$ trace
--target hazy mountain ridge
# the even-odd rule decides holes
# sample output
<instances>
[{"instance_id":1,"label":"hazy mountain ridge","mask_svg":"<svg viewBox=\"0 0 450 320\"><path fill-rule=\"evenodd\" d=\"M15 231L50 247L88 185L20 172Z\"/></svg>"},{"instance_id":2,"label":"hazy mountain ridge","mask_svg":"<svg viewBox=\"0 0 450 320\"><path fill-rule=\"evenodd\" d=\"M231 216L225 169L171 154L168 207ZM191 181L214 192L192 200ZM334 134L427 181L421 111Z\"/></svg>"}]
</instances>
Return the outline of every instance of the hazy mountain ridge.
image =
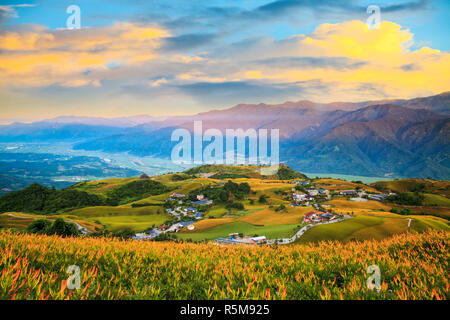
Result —
<instances>
[{"instance_id":1,"label":"hazy mountain ridge","mask_svg":"<svg viewBox=\"0 0 450 320\"><path fill-rule=\"evenodd\" d=\"M383 176L432 177L436 179L450 179L450 122L449 109L450 93L447 92L436 96L406 100L386 100L381 104L377 102L339 103L319 104L309 101L288 102L276 105L260 104L240 104L226 110L214 110L191 116L184 116L161 118L152 118L152 121L133 126L114 126L92 125L96 120L89 120L91 124L54 123L56 120L26 125L16 124L9 126L0 126L0 141L16 141L22 138L38 140L43 139L77 139L82 142L75 144L75 149L100 150L108 152L126 152L139 156L153 156L168 158L175 143L170 140L171 134L174 129L182 127L193 131L193 121L202 120L203 131L212 128L217 128L225 134L225 129L280 129L280 160L298 170L306 172L351 174L375 176ZM440 110L440 115L432 110Z\"/></svg>"}]
</instances>

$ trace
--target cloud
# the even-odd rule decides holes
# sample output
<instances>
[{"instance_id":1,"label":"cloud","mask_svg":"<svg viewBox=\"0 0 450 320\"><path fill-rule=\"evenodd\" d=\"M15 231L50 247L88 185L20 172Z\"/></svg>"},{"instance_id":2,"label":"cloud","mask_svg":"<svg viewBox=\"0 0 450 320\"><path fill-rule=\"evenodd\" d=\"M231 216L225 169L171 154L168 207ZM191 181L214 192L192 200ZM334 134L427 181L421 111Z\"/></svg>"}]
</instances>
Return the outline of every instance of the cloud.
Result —
<instances>
[{"instance_id":1,"label":"cloud","mask_svg":"<svg viewBox=\"0 0 450 320\"><path fill-rule=\"evenodd\" d=\"M212 105L233 104L250 102L254 102L256 97L262 101L270 102L285 98L291 97L300 94L301 90L300 86L289 84L268 84L263 82L249 81L229 81L227 82L199 82L177 86L177 88L184 93L194 97L200 102Z\"/></svg>"},{"instance_id":2,"label":"cloud","mask_svg":"<svg viewBox=\"0 0 450 320\"><path fill-rule=\"evenodd\" d=\"M258 16L262 13L272 15L281 15L289 13L296 9L310 9L318 12L325 15L328 12L336 12L336 10L346 12L364 12L368 6L359 5L359 1L345 0L337 0L333 1L323 0L277 0L261 6L249 12L252 15ZM382 12L389 12L412 11L428 8L428 4L432 1L428 0L419 0L417 1L412 1L401 3L380 6Z\"/></svg>"},{"instance_id":3,"label":"cloud","mask_svg":"<svg viewBox=\"0 0 450 320\"><path fill-rule=\"evenodd\" d=\"M214 33L190 33L175 35L160 25L144 23L119 23L105 27L85 28L78 30L52 30L36 25L0 32L0 67L3 76L0 80L1 95L10 97L19 90L45 93L46 99L56 92L62 95L73 91L79 103L86 91L97 99L97 105L116 105L132 101L135 106L150 106L159 112L180 110L188 104L203 108L228 106L236 103L266 102L274 103L286 100L308 99L321 102L361 100L388 98L407 98L447 92L450 81L450 54L425 46L414 45L414 34L394 22L383 21L378 29L371 30L361 21L353 20L340 23L318 25L312 33L298 34L278 39L271 37L255 37L233 42L217 41L219 36ZM44 92L51 86L52 92Z\"/></svg>"},{"instance_id":4,"label":"cloud","mask_svg":"<svg viewBox=\"0 0 450 320\"><path fill-rule=\"evenodd\" d=\"M86 84L99 85L100 79L91 79L90 76L94 71L107 70L112 63L133 64L138 64L158 57L157 49L161 46L163 39L170 35L169 32L154 25L141 25L126 23L117 23L111 27L85 28L74 30L63 29L51 30L44 27L35 25L25 29L4 31L0 33L0 49L2 53L0 60L4 77L0 81L0 85L8 85L43 86L58 83L62 85L73 86L88 85Z\"/></svg>"},{"instance_id":5,"label":"cloud","mask_svg":"<svg viewBox=\"0 0 450 320\"><path fill-rule=\"evenodd\" d=\"M0 25L2 25L9 19L14 18L18 18L19 16L15 8L22 7L32 7L35 5L29 4L18 4L16 5L0 5Z\"/></svg>"},{"instance_id":6,"label":"cloud","mask_svg":"<svg viewBox=\"0 0 450 320\"><path fill-rule=\"evenodd\" d=\"M269 58L260 60L256 60L253 62L257 65L266 65L271 67L280 68L324 68L345 69L355 69L364 66L366 62L355 59L351 59L344 57L276 57L274 58Z\"/></svg>"},{"instance_id":7,"label":"cloud","mask_svg":"<svg viewBox=\"0 0 450 320\"><path fill-rule=\"evenodd\" d=\"M202 34L185 34L174 37L170 37L163 39L164 43L161 49L165 52L165 50L170 51L187 50L195 48L209 43L216 38L215 34L204 33Z\"/></svg>"},{"instance_id":8,"label":"cloud","mask_svg":"<svg viewBox=\"0 0 450 320\"><path fill-rule=\"evenodd\" d=\"M241 50L246 60L260 52L264 59L245 65L249 69L240 71L233 76L242 80L248 78L277 83L294 83L300 81L320 80L324 84L341 84L336 88L341 88L342 94L321 95L322 100L330 101L344 98L348 88L357 88L363 84L377 87L378 92L383 92L392 97L411 97L447 91L450 80L450 57L449 53L425 47L415 50L410 50L413 43L413 34L399 25L388 21L382 21L380 29L370 30L362 21L350 21L342 23L319 25L311 34L299 35L279 40L263 38L238 43L227 52L237 56ZM360 99L364 100L364 95L361 91ZM400 67L407 65L411 67Z\"/></svg>"}]
</instances>

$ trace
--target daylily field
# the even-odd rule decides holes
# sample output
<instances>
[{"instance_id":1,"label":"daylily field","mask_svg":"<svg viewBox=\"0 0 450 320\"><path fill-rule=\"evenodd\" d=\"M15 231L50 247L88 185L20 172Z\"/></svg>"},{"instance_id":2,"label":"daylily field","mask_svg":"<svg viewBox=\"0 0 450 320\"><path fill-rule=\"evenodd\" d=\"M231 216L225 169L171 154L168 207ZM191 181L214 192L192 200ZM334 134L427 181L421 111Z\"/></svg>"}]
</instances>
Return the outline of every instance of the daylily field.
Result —
<instances>
[{"instance_id":1,"label":"daylily field","mask_svg":"<svg viewBox=\"0 0 450 320\"><path fill-rule=\"evenodd\" d=\"M223 247L211 244L127 241L107 238L63 238L56 236L14 233L7 230L0 232L0 299L449 299L449 233L445 231L430 231L423 233L405 233L382 240L352 241L345 243L334 241L273 247L265 246L229 246ZM370 275L366 273L368 265L377 265L381 272L381 290L368 290L366 283ZM81 289L67 289L67 268L71 265L78 265L81 271Z\"/></svg>"}]
</instances>

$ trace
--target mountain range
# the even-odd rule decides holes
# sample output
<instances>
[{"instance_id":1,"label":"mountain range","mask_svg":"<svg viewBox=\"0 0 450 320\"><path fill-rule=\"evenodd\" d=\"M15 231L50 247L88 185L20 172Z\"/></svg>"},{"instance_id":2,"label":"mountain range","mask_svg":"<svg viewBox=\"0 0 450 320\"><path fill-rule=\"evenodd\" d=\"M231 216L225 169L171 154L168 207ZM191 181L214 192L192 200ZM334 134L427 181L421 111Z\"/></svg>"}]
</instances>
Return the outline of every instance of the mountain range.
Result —
<instances>
[{"instance_id":1,"label":"mountain range","mask_svg":"<svg viewBox=\"0 0 450 320\"><path fill-rule=\"evenodd\" d=\"M430 177L436 179L450 179L450 91L438 95L414 99L370 101L353 103L347 102L338 102L323 104L305 100L274 105L262 104L240 104L228 109L210 111L190 116L160 117L142 116L110 119L81 117L62 117L29 124L16 123L0 127L0 142L19 141L73 140L75 149L100 150L107 152L126 152L139 156L152 156L168 158L173 147L177 143L170 140L172 131L177 128L186 128L192 131L194 120L203 120L203 131L209 128L216 128L225 133L225 129L280 129L280 160L298 171L321 173L333 173L368 176Z\"/></svg>"}]
</instances>

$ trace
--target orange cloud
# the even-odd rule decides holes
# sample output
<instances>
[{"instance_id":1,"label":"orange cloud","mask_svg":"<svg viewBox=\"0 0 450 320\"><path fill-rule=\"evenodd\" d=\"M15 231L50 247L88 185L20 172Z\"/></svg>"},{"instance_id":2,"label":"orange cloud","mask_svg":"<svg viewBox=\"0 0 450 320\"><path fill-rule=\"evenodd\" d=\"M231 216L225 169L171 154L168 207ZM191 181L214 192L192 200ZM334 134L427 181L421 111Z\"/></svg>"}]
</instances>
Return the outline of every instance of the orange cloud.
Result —
<instances>
[{"instance_id":1,"label":"orange cloud","mask_svg":"<svg viewBox=\"0 0 450 320\"><path fill-rule=\"evenodd\" d=\"M0 63L3 76L0 80L0 85L41 86L56 84L72 86L91 84L99 84L98 79L90 79L85 73L86 71L101 70L107 69L107 63L120 61L125 64L140 63L158 57L157 50L160 46L161 39L170 35L169 32L157 26L141 26L128 23L119 23L110 27L96 28L87 28L75 30L49 30L37 25L29 31L13 31L0 34L0 50L4 51L0 57Z\"/></svg>"},{"instance_id":2,"label":"orange cloud","mask_svg":"<svg viewBox=\"0 0 450 320\"><path fill-rule=\"evenodd\" d=\"M279 83L286 83L310 81L319 81L323 84L336 84L341 90L341 94L336 93L321 99L324 101L349 100L349 92L353 89L358 90L362 85L371 86L378 89L391 97L414 97L420 95L440 93L449 90L450 78L450 54L426 47L415 50L409 49L413 43L413 35L399 25L391 22L385 21L381 23L380 29L368 29L365 23L358 21L351 21L337 24L323 24L317 27L315 31L307 36L297 36L287 45L283 45L283 55L293 57L310 57L327 59L334 57L350 58L363 63L357 68L339 68L339 66L321 65L293 67L262 65L240 72L239 77L245 79L256 79ZM368 98L363 90L360 96L354 94L356 100L364 100ZM275 50L269 46L266 50L258 48L262 51L270 52ZM382 98L376 95L372 98Z\"/></svg>"},{"instance_id":3,"label":"orange cloud","mask_svg":"<svg viewBox=\"0 0 450 320\"><path fill-rule=\"evenodd\" d=\"M26 31L7 31L0 33L0 67L2 74L0 81L4 97L9 87L43 87L55 84L68 87L92 86L99 87L103 79L124 80L140 84L144 83L155 92L167 86L173 88L164 98L169 99L172 106L178 98L185 103L187 97L176 91L178 85L200 82L212 82L216 83L236 81L259 82L266 84L297 86L302 86L302 98L326 102L340 100L363 100L385 98L406 98L440 93L449 90L450 76L450 54L427 47L413 49L414 37L410 31L393 22L383 21L378 29L369 29L362 21L349 21L343 23L319 25L312 33L305 35L296 35L280 40L264 37L244 45L230 45L220 52L212 50L190 55L179 52L164 53L164 38L171 36L170 32L156 25L141 25L130 23L119 23L108 27L86 28L75 30L49 30L41 26L34 26ZM119 69L109 68L110 62L124 67ZM285 59L286 63L271 63L270 59L277 60ZM305 59L300 63L288 62L292 59Z\"/></svg>"}]
</instances>

